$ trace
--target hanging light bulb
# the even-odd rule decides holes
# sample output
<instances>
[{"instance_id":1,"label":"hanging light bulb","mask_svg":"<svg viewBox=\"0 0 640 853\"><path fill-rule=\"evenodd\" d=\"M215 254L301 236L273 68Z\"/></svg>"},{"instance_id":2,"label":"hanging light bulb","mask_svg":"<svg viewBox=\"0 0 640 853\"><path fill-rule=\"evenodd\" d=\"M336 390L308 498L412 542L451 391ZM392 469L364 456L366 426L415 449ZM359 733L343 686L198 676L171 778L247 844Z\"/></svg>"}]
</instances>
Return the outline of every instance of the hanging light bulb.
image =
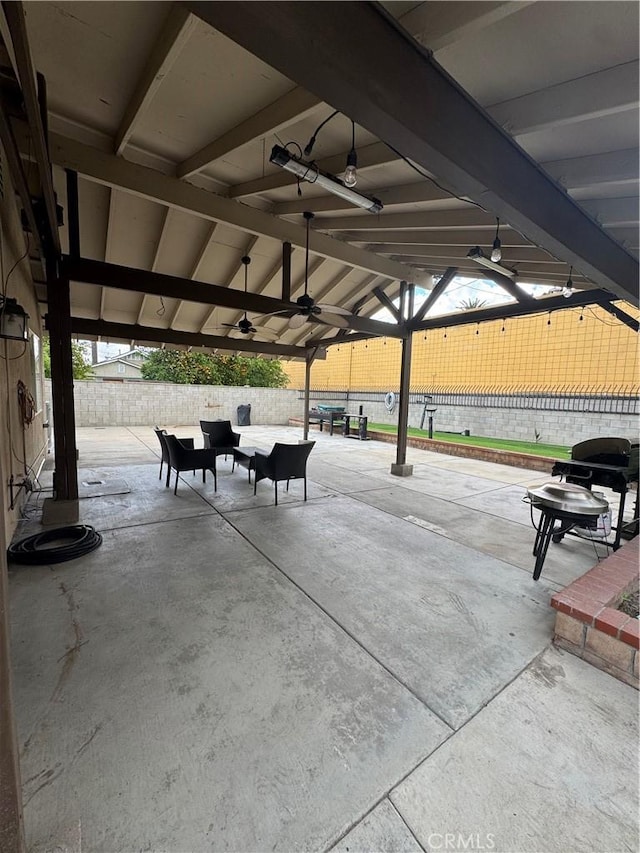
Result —
<instances>
[{"instance_id":1,"label":"hanging light bulb","mask_svg":"<svg viewBox=\"0 0 640 853\"><path fill-rule=\"evenodd\" d=\"M344 183L347 187L352 187L356 185L357 181L357 155L354 149L351 149L347 158L347 167L346 167L343 179Z\"/></svg>"},{"instance_id":2,"label":"hanging light bulb","mask_svg":"<svg viewBox=\"0 0 640 853\"><path fill-rule=\"evenodd\" d=\"M352 120L352 146L347 158L347 162L343 180L344 184L348 187L352 187L356 185L357 181L357 154L355 148L355 124Z\"/></svg>"},{"instance_id":3,"label":"hanging light bulb","mask_svg":"<svg viewBox=\"0 0 640 853\"><path fill-rule=\"evenodd\" d=\"M568 280L564 286L562 291L562 295L566 298L568 298L572 295L573 291L573 284L571 276L573 267L571 266Z\"/></svg>"},{"instance_id":4,"label":"hanging light bulb","mask_svg":"<svg viewBox=\"0 0 640 853\"><path fill-rule=\"evenodd\" d=\"M496 218L497 225L496 234L495 238L493 242L493 246L491 254L491 260L495 263L499 263L502 259L501 242L498 235L500 222L499 218Z\"/></svg>"}]
</instances>

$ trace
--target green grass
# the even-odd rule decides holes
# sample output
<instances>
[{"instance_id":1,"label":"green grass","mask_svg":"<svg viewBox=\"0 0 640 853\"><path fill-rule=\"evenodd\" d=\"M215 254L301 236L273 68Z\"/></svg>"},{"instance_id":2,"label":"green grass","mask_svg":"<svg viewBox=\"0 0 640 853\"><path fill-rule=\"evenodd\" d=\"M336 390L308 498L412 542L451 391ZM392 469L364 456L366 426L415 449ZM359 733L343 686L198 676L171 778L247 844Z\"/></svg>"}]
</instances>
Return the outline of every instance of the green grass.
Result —
<instances>
[{"instance_id":1,"label":"green grass","mask_svg":"<svg viewBox=\"0 0 640 853\"><path fill-rule=\"evenodd\" d=\"M510 451L525 453L556 458L570 458L570 447L541 443L511 440L477 436L466 436L448 433L443 433L435 431L433 437L438 440L446 442ZM369 422L368 429L397 435L397 429L395 425L373 423ZM409 426L408 435L412 437L428 438L428 431Z\"/></svg>"}]
</instances>

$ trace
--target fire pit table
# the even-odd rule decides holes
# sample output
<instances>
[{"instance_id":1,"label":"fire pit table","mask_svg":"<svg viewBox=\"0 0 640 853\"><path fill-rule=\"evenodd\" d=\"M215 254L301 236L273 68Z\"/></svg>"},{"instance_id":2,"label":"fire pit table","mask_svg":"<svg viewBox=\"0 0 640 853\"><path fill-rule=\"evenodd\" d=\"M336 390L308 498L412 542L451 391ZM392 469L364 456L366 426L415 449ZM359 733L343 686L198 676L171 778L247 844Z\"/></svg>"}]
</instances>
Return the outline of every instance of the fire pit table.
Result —
<instances>
[{"instance_id":1,"label":"fire pit table","mask_svg":"<svg viewBox=\"0 0 640 853\"><path fill-rule=\"evenodd\" d=\"M595 517L608 513L609 505L607 501L595 495L589 490L583 487L571 484L553 482L529 489L527 494L532 506L541 512L540 522L538 526L533 550L533 554L536 558L533 574L533 579L537 581L540 577L550 541L576 527L586 528L592 524ZM555 526L556 521L560 522L559 528Z\"/></svg>"}]
</instances>

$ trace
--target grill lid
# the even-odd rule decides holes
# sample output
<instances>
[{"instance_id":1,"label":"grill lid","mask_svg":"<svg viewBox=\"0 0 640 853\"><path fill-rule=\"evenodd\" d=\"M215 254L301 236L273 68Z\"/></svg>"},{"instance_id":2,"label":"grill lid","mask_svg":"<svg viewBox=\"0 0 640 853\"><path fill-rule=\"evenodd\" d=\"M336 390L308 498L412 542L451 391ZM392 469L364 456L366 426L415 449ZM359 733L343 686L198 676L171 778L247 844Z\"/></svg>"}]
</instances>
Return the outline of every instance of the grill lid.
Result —
<instances>
[{"instance_id":1,"label":"grill lid","mask_svg":"<svg viewBox=\"0 0 640 853\"><path fill-rule=\"evenodd\" d=\"M551 482L528 489L527 494L535 506L545 507L579 515L600 515L606 513L609 508L608 502L602 498L598 497L584 487L572 484Z\"/></svg>"}]
</instances>

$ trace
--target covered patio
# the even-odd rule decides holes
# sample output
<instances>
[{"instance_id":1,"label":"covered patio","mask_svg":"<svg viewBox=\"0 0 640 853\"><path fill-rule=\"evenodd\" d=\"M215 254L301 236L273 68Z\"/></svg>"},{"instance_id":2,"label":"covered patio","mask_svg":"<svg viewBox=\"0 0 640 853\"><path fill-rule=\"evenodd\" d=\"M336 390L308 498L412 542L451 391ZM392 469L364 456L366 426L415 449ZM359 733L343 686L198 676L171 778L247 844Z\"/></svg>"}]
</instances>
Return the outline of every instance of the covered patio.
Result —
<instances>
[{"instance_id":1,"label":"covered patio","mask_svg":"<svg viewBox=\"0 0 640 853\"><path fill-rule=\"evenodd\" d=\"M531 580L533 531L523 497L526 485L545 481L543 473L409 449L414 477L400 479L387 473L394 448L374 441L362 443L318 433L309 464L309 501L297 482L274 508L271 484L261 482L255 499L244 469L231 474L231 462L220 462L217 491L185 473L177 497L158 478L159 446L151 428L78 429L80 518L104 535L104 546L86 557L57 566L18 568L11 572L15 700L21 752L28 850L220 850L620 850L637 848L636 691L551 645L553 618L548 596L596 563L593 543L570 537L551 549L540 582ZM270 446L274 440L297 441L299 428L243 427L242 444ZM20 532L39 530L39 514L34 507ZM177 435L196 435L192 428L180 427Z\"/></svg>"}]
</instances>

